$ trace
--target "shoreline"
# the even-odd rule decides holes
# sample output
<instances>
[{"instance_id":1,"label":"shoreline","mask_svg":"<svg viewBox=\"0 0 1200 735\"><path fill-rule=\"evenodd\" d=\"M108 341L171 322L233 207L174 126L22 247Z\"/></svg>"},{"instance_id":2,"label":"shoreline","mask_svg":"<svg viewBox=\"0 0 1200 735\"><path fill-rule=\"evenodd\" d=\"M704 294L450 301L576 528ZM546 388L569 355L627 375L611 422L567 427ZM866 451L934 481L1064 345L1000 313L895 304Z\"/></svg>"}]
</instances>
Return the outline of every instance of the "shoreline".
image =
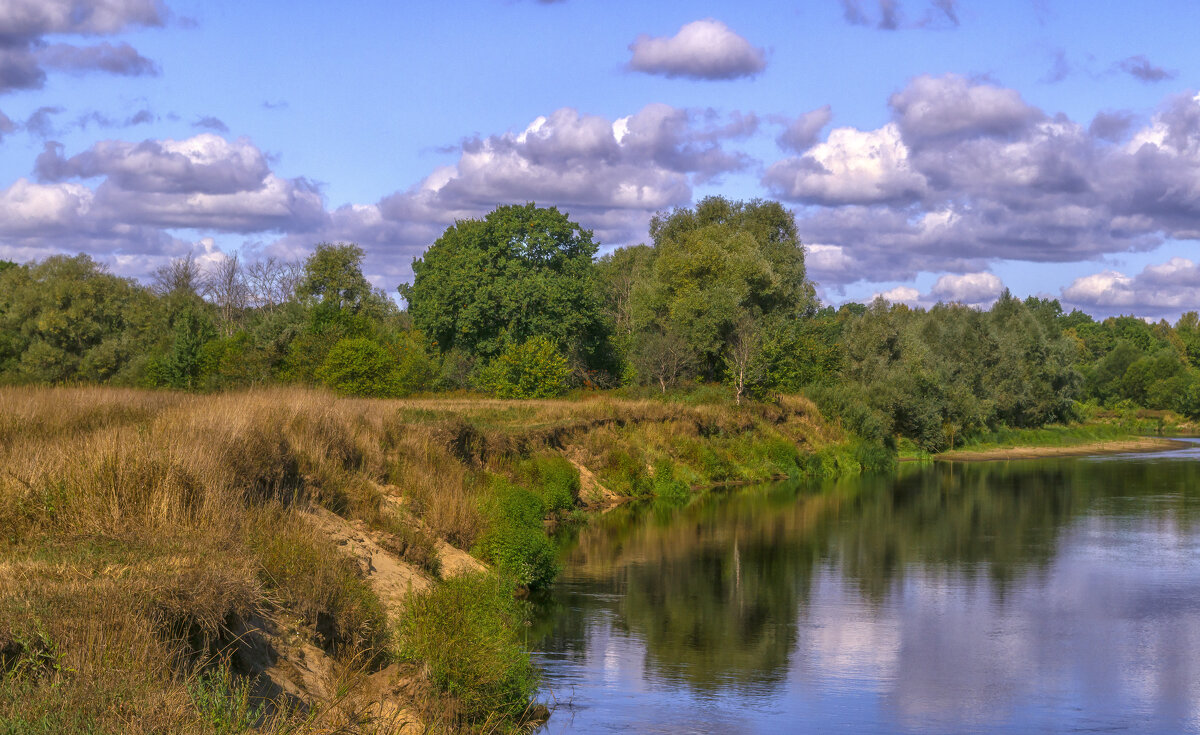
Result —
<instances>
[{"instance_id":1,"label":"shoreline","mask_svg":"<svg viewBox=\"0 0 1200 735\"><path fill-rule=\"evenodd\" d=\"M1186 448L1192 444L1175 439L1161 437L1138 437L1136 438L1089 442L1073 445L1051 446L1018 446L976 450L956 450L933 455L930 459L935 462L972 462L1033 459L1059 457L1099 455L1132 452L1147 452Z\"/></svg>"}]
</instances>

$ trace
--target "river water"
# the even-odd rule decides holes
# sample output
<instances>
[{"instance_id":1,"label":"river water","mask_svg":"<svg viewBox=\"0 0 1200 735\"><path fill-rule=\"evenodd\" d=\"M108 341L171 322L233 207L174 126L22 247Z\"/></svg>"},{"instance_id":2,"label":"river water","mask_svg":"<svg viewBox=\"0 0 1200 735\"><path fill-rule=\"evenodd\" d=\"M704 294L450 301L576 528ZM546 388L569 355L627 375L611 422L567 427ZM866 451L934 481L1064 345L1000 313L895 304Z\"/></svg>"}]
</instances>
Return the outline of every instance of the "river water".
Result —
<instances>
[{"instance_id":1,"label":"river water","mask_svg":"<svg viewBox=\"0 0 1200 735\"><path fill-rule=\"evenodd\" d=\"M562 541L565 570L541 609L529 637L544 675L543 698L557 704L543 732L704 733L859 733L1200 732L1200 447L1156 454L904 467L895 475L819 484L790 483L709 493L686 505L660 503L618 508Z\"/></svg>"}]
</instances>

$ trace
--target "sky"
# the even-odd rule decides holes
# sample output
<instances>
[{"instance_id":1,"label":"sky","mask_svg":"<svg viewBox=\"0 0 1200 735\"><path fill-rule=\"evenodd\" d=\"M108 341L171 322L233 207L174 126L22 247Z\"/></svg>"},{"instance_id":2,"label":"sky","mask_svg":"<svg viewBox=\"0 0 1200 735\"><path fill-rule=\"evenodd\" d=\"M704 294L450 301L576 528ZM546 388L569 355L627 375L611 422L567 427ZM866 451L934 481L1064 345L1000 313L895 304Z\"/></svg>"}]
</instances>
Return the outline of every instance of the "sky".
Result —
<instances>
[{"instance_id":1,"label":"sky","mask_svg":"<svg viewBox=\"0 0 1200 735\"><path fill-rule=\"evenodd\" d=\"M84 252L120 275L145 279L166 261L192 253L207 265L224 258L302 258L319 242L357 242L366 252L365 273L389 293L412 277L411 263L456 219L482 216L498 205L528 202L557 207L594 233L602 252L646 241L649 218L709 195L779 200L794 212L810 272L826 304L884 297L920 306L946 300L986 306L1002 291L1048 297L1098 316L1126 314L1169 319L1200 307L1200 50L1200 2L1106 3L1058 0L806 0L770 1L480 0L340 3L204 0L0 0L0 258L21 262Z\"/></svg>"}]
</instances>

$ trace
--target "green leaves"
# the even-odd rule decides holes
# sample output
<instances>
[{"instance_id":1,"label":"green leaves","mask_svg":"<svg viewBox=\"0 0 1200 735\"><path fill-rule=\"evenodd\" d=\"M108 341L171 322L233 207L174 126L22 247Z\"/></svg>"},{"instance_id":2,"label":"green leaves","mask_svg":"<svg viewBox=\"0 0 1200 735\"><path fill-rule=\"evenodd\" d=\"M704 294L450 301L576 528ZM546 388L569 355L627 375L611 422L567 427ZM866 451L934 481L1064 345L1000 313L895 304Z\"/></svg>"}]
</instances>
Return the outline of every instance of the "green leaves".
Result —
<instances>
[{"instance_id":1,"label":"green leaves","mask_svg":"<svg viewBox=\"0 0 1200 735\"><path fill-rule=\"evenodd\" d=\"M549 398L561 395L567 390L567 380L570 372L566 359L549 339L538 335L520 344L514 344L479 371L475 381L480 388L500 398Z\"/></svg>"},{"instance_id":2,"label":"green leaves","mask_svg":"<svg viewBox=\"0 0 1200 735\"><path fill-rule=\"evenodd\" d=\"M481 220L463 220L450 227L413 266L414 284L399 287L415 324L445 353L455 349L469 356L490 359L499 355L510 343L521 343L535 336L545 337L593 365L601 358L606 336L597 292L593 286L594 271L591 259L597 248L590 231L584 230L554 208L540 208L532 203L499 207Z\"/></svg>"}]
</instances>

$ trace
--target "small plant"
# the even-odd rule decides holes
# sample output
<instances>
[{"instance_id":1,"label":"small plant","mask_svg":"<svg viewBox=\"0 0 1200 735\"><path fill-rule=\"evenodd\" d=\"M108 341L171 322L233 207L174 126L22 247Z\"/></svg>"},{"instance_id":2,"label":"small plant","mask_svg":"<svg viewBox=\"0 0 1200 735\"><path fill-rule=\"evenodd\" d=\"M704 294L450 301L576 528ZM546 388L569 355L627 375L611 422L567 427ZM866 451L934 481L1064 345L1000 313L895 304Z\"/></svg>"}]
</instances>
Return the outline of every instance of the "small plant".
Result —
<instances>
[{"instance_id":1,"label":"small plant","mask_svg":"<svg viewBox=\"0 0 1200 735\"><path fill-rule=\"evenodd\" d=\"M547 586L559 572L554 546L545 533L542 525L546 510L544 502L533 493L497 477L493 483L485 503L485 514L489 517L491 527L477 542L478 553L496 565L498 569L519 584L532 589Z\"/></svg>"},{"instance_id":2,"label":"small plant","mask_svg":"<svg viewBox=\"0 0 1200 735\"><path fill-rule=\"evenodd\" d=\"M681 500L691 497L691 490L687 483L677 478L674 464L669 458L663 457L654 464L653 487L653 492L656 497Z\"/></svg>"},{"instance_id":3,"label":"small plant","mask_svg":"<svg viewBox=\"0 0 1200 735\"><path fill-rule=\"evenodd\" d=\"M432 684L456 699L464 720L478 722L498 715L515 723L527 712L538 683L537 673L522 642L526 617L524 606L515 599L513 584L493 574L479 573L449 579L412 598L400 622L400 654L403 659L422 666Z\"/></svg>"},{"instance_id":4,"label":"small plant","mask_svg":"<svg viewBox=\"0 0 1200 735\"><path fill-rule=\"evenodd\" d=\"M544 455L533 457L521 463L518 473L540 497L545 505L547 512L568 511L577 506L581 483L578 469L563 457L554 455Z\"/></svg>"},{"instance_id":5,"label":"small plant","mask_svg":"<svg viewBox=\"0 0 1200 735\"><path fill-rule=\"evenodd\" d=\"M253 703L251 697L251 682L247 679L234 677L227 665L221 665L202 672L188 683L188 692L203 723L218 735L232 735L249 731L257 725L264 716L266 703Z\"/></svg>"}]
</instances>

